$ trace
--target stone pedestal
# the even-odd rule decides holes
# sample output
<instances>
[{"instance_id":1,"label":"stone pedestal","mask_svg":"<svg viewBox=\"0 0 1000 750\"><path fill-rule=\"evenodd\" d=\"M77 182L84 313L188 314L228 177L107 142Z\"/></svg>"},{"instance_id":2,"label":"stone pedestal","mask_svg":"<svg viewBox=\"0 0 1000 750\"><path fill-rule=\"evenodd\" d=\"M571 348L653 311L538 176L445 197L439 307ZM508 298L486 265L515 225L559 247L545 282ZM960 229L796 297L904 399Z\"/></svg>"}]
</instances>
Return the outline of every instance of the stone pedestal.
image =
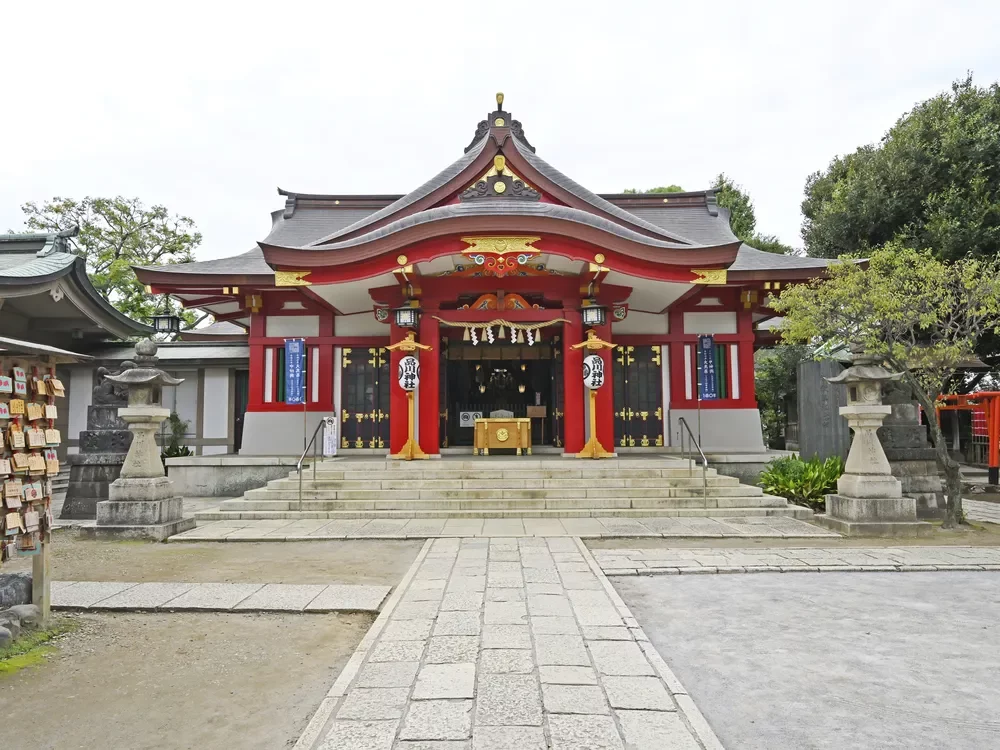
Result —
<instances>
[{"instance_id":1,"label":"stone pedestal","mask_svg":"<svg viewBox=\"0 0 1000 750\"><path fill-rule=\"evenodd\" d=\"M108 499L108 486L118 478L133 437L125 422L118 417L117 410L126 403L123 398L120 404L97 404L88 406L87 429L80 432L80 453L68 456L70 474L66 497L60 515L60 519L95 519L97 503Z\"/></svg>"},{"instance_id":2,"label":"stone pedestal","mask_svg":"<svg viewBox=\"0 0 1000 750\"><path fill-rule=\"evenodd\" d=\"M175 495L171 481L164 476L153 478L120 478L109 487L109 500L97 504L97 525L83 530L86 535L98 538L141 538L161 541L175 534L194 528L196 524L194 519L183 519L183 498Z\"/></svg>"},{"instance_id":3,"label":"stone pedestal","mask_svg":"<svg viewBox=\"0 0 1000 750\"><path fill-rule=\"evenodd\" d=\"M920 411L918 405L912 401L909 393L899 388L885 388L884 399L893 408L878 432L893 475L901 481L903 495L916 499L918 518L941 518L944 514L946 503L943 480L938 466L936 453L929 441L926 426L920 423Z\"/></svg>"},{"instance_id":4,"label":"stone pedestal","mask_svg":"<svg viewBox=\"0 0 1000 750\"><path fill-rule=\"evenodd\" d=\"M933 533L933 527L917 519L917 500L903 496L901 482L892 475L890 465L877 433L884 420L892 411L892 407L881 403L881 383L899 378L858 356L856 364L830 380L830 383L848 383L848 405L839 409L853 432L853 438L843 474L838 481L838 493L826 496L826 513L815 520L838 532L847 535L902 536L921 536Z\"/></svg>"}]
</instances>

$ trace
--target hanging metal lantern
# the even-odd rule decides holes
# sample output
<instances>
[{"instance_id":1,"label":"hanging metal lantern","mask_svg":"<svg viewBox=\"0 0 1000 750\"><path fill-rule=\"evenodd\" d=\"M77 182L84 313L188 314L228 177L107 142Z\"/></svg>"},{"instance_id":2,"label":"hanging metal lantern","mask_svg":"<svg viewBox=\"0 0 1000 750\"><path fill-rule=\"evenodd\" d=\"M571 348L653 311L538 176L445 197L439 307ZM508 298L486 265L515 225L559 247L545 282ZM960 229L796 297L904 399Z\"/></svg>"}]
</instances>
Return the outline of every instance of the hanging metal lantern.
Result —
<instances>
[{"instance_id":1,"label":"hanging metal lantern","mask_svg":"<svg viewBox=\"0 0 1000 750\"><path fill-rule=\"evenodd\" d=\"M599 355L593 354L585 357L583 363L583 378L585 386L589 389L594 390L598 389L604 384L605 372L605 364L603 359Z\"/></svg>"}]
</instances>

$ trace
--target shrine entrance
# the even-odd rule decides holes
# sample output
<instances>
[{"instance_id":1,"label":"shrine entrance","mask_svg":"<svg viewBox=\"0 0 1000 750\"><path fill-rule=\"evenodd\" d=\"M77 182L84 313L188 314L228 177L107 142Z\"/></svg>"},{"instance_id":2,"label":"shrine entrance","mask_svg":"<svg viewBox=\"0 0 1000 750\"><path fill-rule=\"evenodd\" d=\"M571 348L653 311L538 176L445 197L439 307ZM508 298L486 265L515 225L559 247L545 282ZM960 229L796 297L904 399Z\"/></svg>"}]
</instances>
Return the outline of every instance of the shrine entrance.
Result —
<instances>
[{"instance_id":1,"label":"shrine entrance","mask_svg":"<svg viewBox=\"0 0 1000 750\"><path fill-rule=\"evenodd\" d=\"M489 417L492 412L503 411L516 418L531 418L531 445L562 446L562 379L561 342L556 338L531 345L523 344L473 344L443 338L441 369L442 447L473 446L474 428L476 417Z\"/></svg>"}]
</instances>

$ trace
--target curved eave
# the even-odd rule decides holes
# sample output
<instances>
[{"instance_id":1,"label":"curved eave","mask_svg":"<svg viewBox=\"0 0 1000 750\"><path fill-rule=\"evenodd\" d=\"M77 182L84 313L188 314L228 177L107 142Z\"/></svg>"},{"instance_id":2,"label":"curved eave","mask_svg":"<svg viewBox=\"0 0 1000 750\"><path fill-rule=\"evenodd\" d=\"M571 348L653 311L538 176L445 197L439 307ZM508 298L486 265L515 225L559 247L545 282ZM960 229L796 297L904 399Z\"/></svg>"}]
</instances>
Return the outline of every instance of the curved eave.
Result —
<instances>
[{"instance_id":1,"label":"curved eave","mask_svg":"<svg viewBox=\"0 0 1000 750\"><path fill-rule=\"evenodd\" d=\"M86 261L82 258L77 258L71 268L71 274L77 287L82 293L84 298L92 304L92 309L99 314L99 319L92 318L110 332L122 338L127 338L138 335L149 335L155 332L153 327L136 321L120 312L98 292L91 282L86 271ZM80 299L76 302L80 306Z\"/></svg>"},{"instance_id":2,"label":"curved eave","mask_svg":"<svg viewBox=\"0 0 1000 750\"><path fill-rule=\"evenodd\" d=\"M241 285L250 286L254 285L271 286L275 283L273 274L239 274L231 273L207 274L173 271L167 266L163 267L146 267L134 266L133 270L141 283L146 285L164 287L207 287Z\"/></svg>"},{"instance_id":3,"label":"curved eave","mask_svg":"<svg viewBox=\"0 0 1000 750\"><path fill-rule=\"evenodd\" d=\"M498 207L473 203L443 206L406 217L360 237L322 246L286 247L261 243L265 258L271 266L339 266L365 261L426 240L472 233L534 234L566 237L654 264L706 267L731 264L736 257L740 242L711 246L694 246L656 240L580 210L554 204L527 203L519 205L509 202L500 213Z\"/></svg>"}]
</instances>

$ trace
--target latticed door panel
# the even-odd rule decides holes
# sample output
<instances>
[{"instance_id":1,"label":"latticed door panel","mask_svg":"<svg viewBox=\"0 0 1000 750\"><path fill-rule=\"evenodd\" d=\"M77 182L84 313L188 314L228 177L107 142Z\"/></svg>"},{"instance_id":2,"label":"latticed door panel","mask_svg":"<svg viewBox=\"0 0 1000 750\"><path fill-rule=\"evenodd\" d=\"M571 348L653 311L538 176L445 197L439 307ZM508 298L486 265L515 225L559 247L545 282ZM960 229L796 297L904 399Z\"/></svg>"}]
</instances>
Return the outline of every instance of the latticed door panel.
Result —
<instances>
[{"instance_id":1,"label":"latticed door panel","mask_svg":"<svg viewBox=\"0 0 1000 750\"><path fill-rule=\"evenodd\" d=\"M552 383L552 406L550 407L551 441L555 447L562 447L564 443L564 376L560 336L555 336L551 344L552 348L552 367L551 371Z\"/></svg>"},{"instance_id":2,"label":"latticed door panel","mask_svg":"<svg viewBox=\"0 0 1000 750\"><path fill-rule=\"evenodd\" d=\"M612 370L612 381L614 389L614 408L615 442L618 447L647 447L663 445L662 370L661 350L659 346L628 346L622 345L615 348Z\"/></svg>"},{"instance_id":3,"label":"latticed door panel","mask_svg":"<svg viewBox=\"0 0 1000 750\"><path fill-rule=\"evenodd\" d=\"M342 351L341 398L342 448L385 448L389 443L389 352L383 348L354 349L345 347Z\"/></svg>"}]
</instances>

